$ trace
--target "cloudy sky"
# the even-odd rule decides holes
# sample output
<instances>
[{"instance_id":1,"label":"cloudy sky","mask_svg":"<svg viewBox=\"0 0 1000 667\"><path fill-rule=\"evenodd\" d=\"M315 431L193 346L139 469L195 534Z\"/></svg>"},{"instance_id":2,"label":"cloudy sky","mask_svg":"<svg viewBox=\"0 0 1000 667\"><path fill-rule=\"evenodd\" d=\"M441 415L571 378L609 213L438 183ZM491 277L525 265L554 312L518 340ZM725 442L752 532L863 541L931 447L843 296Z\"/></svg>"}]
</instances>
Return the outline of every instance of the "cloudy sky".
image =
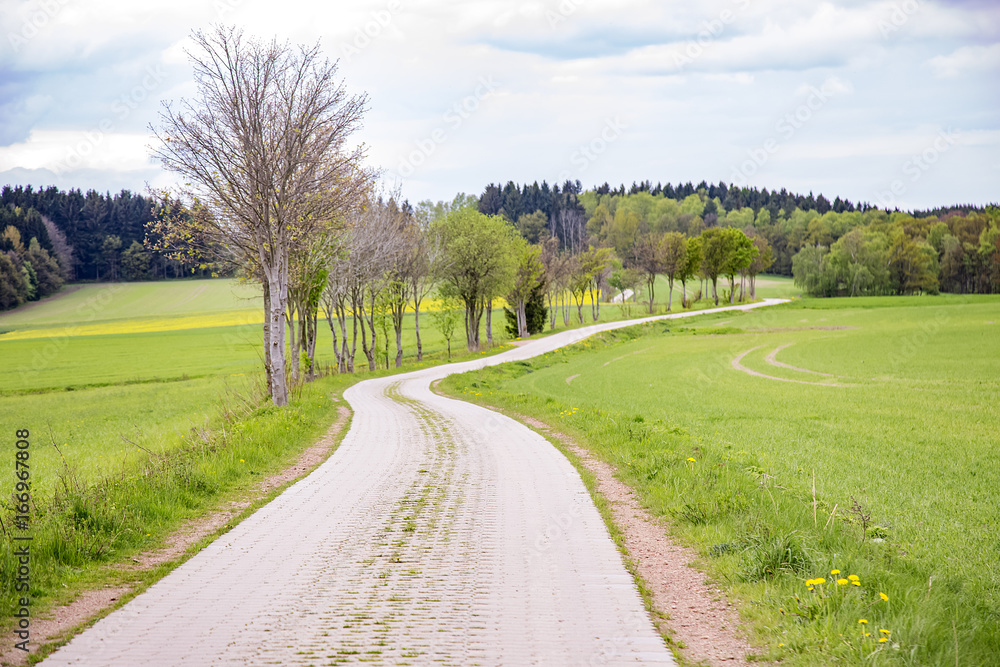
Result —
<instances>
[{"instance_id":1,"label":"cloudy sky","mask_svg":"<svg viewBox=\"0 0 1000 667\"><path fill-rule=\"evenodd\" d=\"M171 179L148 156L149 126L158 124L161 102L195 95L186 53L191 31L218 23L235 24L254 36L321 44L352 91L369 95L369 108L358 140L367 144L370 163L399 181L410 201L449 199L459 191L479 194L489 182L580 179L586 188L602 183L721 181L818 193L904 209L1000 201L1000 3L995 0L891 0L887 1L723 0L668 2L649 0L575 0L450 2L442 0L334 0L327 2L244 0L0 0L0 182L116 191L168 184Z\"/></svg>"}]
</instances>

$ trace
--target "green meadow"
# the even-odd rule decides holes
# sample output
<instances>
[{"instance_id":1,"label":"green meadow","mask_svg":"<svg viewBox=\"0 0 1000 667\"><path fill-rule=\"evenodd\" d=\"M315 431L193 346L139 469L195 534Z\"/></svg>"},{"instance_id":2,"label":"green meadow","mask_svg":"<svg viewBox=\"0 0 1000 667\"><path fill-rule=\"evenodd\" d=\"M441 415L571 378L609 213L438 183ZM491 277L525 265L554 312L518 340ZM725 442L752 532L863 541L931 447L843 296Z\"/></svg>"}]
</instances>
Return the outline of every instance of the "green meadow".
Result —
<instances>
[{"instance_id":1,"label":"green meadow","mask_svg":"<svg viewBox=\"0 0 1000 667\"><path fill-rule=\"evenodd\" d=\"M625 329L531 361L470 373L445 381L452 392L546 419L580 438L641 493L647 506L670 519L674 532L701 551L706 569L738 599L766 658L798 665L844 664L981 665L1000 663L1000 298L948 296L806 300L744 314L725 313Z\"/></svg>"}]
</instances>

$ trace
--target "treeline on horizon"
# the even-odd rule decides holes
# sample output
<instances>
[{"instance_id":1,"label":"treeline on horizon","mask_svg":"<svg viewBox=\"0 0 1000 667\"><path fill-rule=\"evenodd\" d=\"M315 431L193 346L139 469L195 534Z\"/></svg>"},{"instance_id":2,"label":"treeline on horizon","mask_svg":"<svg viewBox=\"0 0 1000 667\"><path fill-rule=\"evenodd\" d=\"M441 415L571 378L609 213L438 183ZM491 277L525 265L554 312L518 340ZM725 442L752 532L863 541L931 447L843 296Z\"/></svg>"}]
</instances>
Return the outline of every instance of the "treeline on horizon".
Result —
<instances>
[{"instance_id":1,"label":"treeline on horizon","mask_svg":"<svg viewBox=\"0 0 1000 667\"><path fill-rule=\"evenodd\" d=\"M568 182L561 188L546 185L490 184L479 198L480 212L505 216L531 242L555 236L563 247L577 253L591 246L613 248L625 266L634 263L641 249L672 231L696 239L704 230L717 227L741 229L771 260L767 273L792 277L811 296L856 296L949 292L958 293L1000 293L1000 210L995 206L962 205L919 211L886 211L866 203L856 204L848 200L773 190L706 184L653 185L649 181L613 188L607 184L584 192L578 183Z\"/></svg>"},{"instance_id":2,"label":"treeline on horizon","mask_svg":"<svg viewBox=\"0 0 1000 667\"><path fill-rule=\"evenodd\" d=\"M767 242L773 261L768 273L795 277L804 291L817 296L927 292L1000 293L1000 214L995 206L960 205L912 212L882 210L869 204L818 195L705 183L653 184L649 181L612 187L607 183L586 191L578 180L552 185L543 183L488 185L478 199L480 213L504 216L531 244L554 236L562 249L575 254L593 247L611 247L627 266L632 249L658 235L676 231L692 238L711 227L736 227ZM195 261L184 263L159 251L147 228L157 219L156 200L124 190L117 194L7 185L0 192L0 311L56 293L65 281L151 280L212 275L213 267Z\"/></svg>"}]
</instances>

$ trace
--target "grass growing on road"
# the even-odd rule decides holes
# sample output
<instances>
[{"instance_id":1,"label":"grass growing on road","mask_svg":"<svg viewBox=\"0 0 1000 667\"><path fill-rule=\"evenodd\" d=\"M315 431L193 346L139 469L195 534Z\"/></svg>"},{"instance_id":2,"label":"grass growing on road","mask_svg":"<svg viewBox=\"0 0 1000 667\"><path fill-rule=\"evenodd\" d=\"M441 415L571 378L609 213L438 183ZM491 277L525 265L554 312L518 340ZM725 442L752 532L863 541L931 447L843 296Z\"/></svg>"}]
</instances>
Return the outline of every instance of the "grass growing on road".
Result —
<instances>
[{"instance_id":1,"label":"grass growing on road","mask_svg":"<svg viewBox=\"0 0 1000 667\"><path fill-rule=\"evenodd\" d=\"M578 436L634 486L654 512L671 517L675 532L701 550L707 569L745 603L743 611L770 658L793 664L993 664L1000 660L1000 571L997 567L1000 483L996 428L1000 415L1000 299L947 297L807 301L750 313L727 313L612 332L544 357L446 379L450 391L547 420Z\"/></svg>"}]
</instances>

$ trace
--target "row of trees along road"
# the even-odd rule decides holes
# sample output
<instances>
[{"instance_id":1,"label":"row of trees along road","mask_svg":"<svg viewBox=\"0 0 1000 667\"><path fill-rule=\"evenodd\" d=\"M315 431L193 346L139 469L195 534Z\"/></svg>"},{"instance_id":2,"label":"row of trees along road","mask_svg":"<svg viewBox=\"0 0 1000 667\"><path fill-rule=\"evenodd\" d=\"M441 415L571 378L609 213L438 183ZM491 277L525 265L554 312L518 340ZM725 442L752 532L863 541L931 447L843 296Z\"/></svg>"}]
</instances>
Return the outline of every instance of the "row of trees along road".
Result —
<instances>
[{"instance_id":1,"label":"row of trees along road","mask_svg":"<svg viewBox=\"0 0 1000 667\"><path fill-rule=\"evenodd\" d=\"M239 30L220 26L210 33L194 32L195 51L190 53L198 93L194 99L182 101L178 109L166 105L155 133L160 142L156 153L165 168L178 174L184 184L175 193L162 192L162 210L168 211L155 228L162 240L183 254L186 246L238 264L264 285L265 323L265 364L272 401L279 407L288 403L285 350L286 317L293 318L309 335L317 322L308 311L318 302L317 281L324 273L320 259L337 251L337 233L348 213L364 205L373 175L363 167L364 146L348 149L348 137L359 127L366 105L365 96L350 96L336 76L336 64L322 58L318 48L245 39ZM172 207L171 195L185 205Z\"/></svg>"},{"instance_id":2,"label":"row of trees along road","mask_svg":"<svg viewBox=\"0 0 1000 667\"><path fill-rule=\"evenodd\" d=\"M532 248L503 217L480 214L475 197L460 197L450 204L424 204L416 211L396 193L378 189L375 171L363 167L364 146L347 150L347 137L359 126L367 102L363 96L349 96L336 76L336 66L321 58L317 48L248 40L236 29L220 27L210 33L195 32L196 52L191 55L199 92L194 100L182 100L179 109L167 106L155 131L161 143L156 153L166 168L179 174L186 185L159 193L156 218L147 229L157 251L185 261L211 261L237 268L263 285L265 308L265 364L272 401L278 406L288 404L287 374L294 381L313 378L320 313L331 330L338 371L352 372L359 339L369 368L389 363L390 330L395 331L397 367L402 361L402 327L406 308L414 309L418 360L422 358L419 305L437 283L443 296L464 302L467 348L478 350L480 323L485 311L488 322L494 300L505 295L518 313L519 331L527 336L525 307L542 274L539 248ZM286 328L291 359L286 361Z\"/></svg>"},{"instance_id":3,"label":"row of trees along road","mask_svg":"<svg viewBox=\"0 0 1000 667\"><path fill-rule=\"evenodd\" d=\"M722 210L722 202L698 190L679 203L661 193L583 193L579 182L548 188L491 187L479 198L461 195L449 203L422 202L417 208L377 186L377 173L363 165L365 146L349 147L348 138L360 126L367 98L348 95L332 63L321 57L318 48L245 39L237 29L220 27L209 33L195 32L194 70L199 95L163 112L157 133L159 159L187 185L159 194L156 219L146 229L157 250L189 262L204 259L236 267L263 284L265 307L265 365L272 399L278 406L288 404L287 374L294 381L315 376L315 349L321 311L330 329L339 371L353 372L359 338L369 368L390 364L390 330L395 331L397 367L402 361L402 327L406 308L414 309L418 360L422 358L419 307L435 285L441 298L463 303L467 349L479 350L482 317L486 316L487 344L492 343L491 307L502 296L510 306L514 333L523 337L537 330L547 305L549 326L555 328L558 312L569 324L572 298L581 324L584 304L589 299L592 319L599 319L602 294L612 287L624 292L645 283L651 313L657 276L665 275L671 288L679 281L688 307L687 282L710 283L715 304L719 302L718 279L727 278L729 302L736 300L736 276L740 276L740 299L754 296L754 277L775 259L768 239L755 225L718 224L722 213L728 222L754 222L754 215ZM286 327L290 336L291 364L285 360ZM526 202L541 202L547 209L524 210ZM839 216L854 213L841 201ZM740 202L729 189L725 202Z\"/></svg>"}]
</instances>

